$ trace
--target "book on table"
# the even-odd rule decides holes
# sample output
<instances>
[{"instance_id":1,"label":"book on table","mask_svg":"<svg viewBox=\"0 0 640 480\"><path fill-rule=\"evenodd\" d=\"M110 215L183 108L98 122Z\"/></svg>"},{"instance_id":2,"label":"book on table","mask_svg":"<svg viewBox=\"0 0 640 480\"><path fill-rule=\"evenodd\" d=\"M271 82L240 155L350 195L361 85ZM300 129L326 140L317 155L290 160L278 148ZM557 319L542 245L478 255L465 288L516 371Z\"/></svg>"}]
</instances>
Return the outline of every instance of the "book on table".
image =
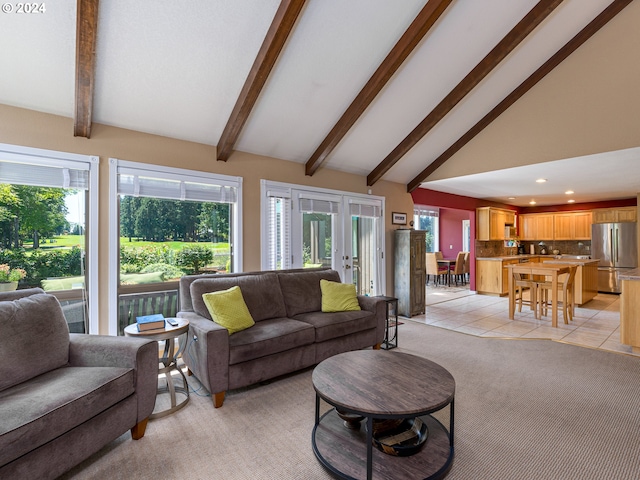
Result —
<instances>
[{"instance_id":1,"label":"book on table","mask_svg":"<svg viewBox=\"0 0 640 480\"><path fill-rule=\"evenodd\" d=\"M163 314L151 314L153 315L137 316L136 319L138 330L139 332L151 330L164 329L165 327L165 320Z\"/></svg>"}]
</instances>

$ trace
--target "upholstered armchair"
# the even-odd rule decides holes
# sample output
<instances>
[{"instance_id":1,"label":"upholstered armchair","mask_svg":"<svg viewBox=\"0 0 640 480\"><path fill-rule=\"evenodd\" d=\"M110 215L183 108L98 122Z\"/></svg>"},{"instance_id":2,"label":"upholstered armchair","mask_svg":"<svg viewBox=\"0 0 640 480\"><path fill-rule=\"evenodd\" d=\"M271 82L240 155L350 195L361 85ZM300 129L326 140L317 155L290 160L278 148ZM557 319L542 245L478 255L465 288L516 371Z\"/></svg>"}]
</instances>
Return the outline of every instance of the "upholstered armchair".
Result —
<instances>
[{"instance_id":1,"label":"upholstered armchair","mask_svg":"<svg viewBox=\"0 0 640 480\"><path fill-rule=\"evenodd\" d=\"M56 298L40 289L30 289L0 294L0 478L55 478L93 454L128 430L135 440L144 435L148 417L154 408L157 388L158 356L157 342L137 338L76 334L70 334L60 304Z\"/></svg>"}]
</instances>

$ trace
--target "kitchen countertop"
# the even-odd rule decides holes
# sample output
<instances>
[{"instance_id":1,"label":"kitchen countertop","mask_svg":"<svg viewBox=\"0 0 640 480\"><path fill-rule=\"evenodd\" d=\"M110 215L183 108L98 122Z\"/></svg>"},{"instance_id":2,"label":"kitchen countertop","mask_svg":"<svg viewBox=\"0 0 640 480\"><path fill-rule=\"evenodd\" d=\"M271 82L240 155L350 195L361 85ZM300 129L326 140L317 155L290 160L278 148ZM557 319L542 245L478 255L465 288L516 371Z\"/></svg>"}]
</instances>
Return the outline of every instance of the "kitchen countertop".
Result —
<instances>
[{"instance_id":1,"label":"kitchen countertop","mask_svg":"<svg viewBox=\"0 0 640 480\"><path fill-rule=\"evenodd\" d=\"M599 259L586 259L564 258L557 258L553 255L534 255L527 254L523 255L516 255L492 257L477 257L476 260L493 261L515 260L522 259L540 258L541 261L546 261L561 264L571 264L584 265L594 263L598 263Z\"/></svg>"},{"instance_id":2,"label":"kitchen countertop","mask_svg":"<svg viewBox=\"0 0 640 480\"><path fill-rule=\"evenodd\" d=\"M561 264L572 264L583 265L595 263L597 264L600 261L597 259L547 259L543 257L544 260L550 263Z\"/></svg>"},{"instance_id":3,"label":"kitchen countertop","mask_svg":"<svg viewBox=\"0 0 640 480\"><path fill-rule=\"evenodd\" d=\"M636 281L640 280L640 268L636 268L628 271L624 273L619 273L618 277L620 281L621 280L629 280Z\"/></svg>"},{"instance_id":4,"label":"kitchen countertop","mask_svg":"<svg viewBox=\"0 0 640 480\"><path fill-rule=\"evenodd\" d=\"M541 257L541 255L536 255L526 254L524 255L512 255L508 256L486 257L476 257L476 260L483 260L498 261L518 259L524 259ZM549 256L547 257L551 257L553 256Z\"/></svg>"}]
</instances>

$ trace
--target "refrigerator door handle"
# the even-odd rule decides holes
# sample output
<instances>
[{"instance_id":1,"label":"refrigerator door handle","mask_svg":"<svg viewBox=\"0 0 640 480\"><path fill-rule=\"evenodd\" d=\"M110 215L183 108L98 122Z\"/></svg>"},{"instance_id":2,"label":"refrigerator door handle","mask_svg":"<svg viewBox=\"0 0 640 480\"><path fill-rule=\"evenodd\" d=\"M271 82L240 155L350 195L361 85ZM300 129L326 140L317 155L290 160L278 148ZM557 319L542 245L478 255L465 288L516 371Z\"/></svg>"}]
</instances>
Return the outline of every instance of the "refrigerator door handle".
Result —
<instances>
[{"instance_id":1,"label":"refrigerator door handle","mask_svg":"<svg viewBox=\"0 0 640 480\"><path fill-rule=\"evenodd\" d=\"M613 228L609 228L609 252L610 261L615 265L615 251L613 240Z\"/></svg>"},{"instance_id":2,"label":"refrigerator door handle","mask_svg":"<svg viewBox=\"0 0 640 480\"><path fill-rule=\"evenodd\" d=\"M619 264L619 232L618 228L615 228L615 265L618 266Z\"/></svg>"}]
</instances>

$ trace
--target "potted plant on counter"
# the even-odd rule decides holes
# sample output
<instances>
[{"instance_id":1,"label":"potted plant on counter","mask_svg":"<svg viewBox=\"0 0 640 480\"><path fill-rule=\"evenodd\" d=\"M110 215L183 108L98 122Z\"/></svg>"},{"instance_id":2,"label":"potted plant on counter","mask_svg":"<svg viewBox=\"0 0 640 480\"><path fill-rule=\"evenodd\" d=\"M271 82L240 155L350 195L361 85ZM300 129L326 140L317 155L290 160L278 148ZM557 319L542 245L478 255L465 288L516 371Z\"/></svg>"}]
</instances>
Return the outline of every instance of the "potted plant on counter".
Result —
<instances>
[{"instance_id":1,"label":"potted plant on counter","mask_svg":"<svg viewBox=\"0 0 640 480\"><path fill-rule=\"evenodd\" d=\"M8 291L17 290L18 282L26 276L26 270L19 268L11 269L8 264L0 264L0 291Z\"/></svg>"}]
</instances>

